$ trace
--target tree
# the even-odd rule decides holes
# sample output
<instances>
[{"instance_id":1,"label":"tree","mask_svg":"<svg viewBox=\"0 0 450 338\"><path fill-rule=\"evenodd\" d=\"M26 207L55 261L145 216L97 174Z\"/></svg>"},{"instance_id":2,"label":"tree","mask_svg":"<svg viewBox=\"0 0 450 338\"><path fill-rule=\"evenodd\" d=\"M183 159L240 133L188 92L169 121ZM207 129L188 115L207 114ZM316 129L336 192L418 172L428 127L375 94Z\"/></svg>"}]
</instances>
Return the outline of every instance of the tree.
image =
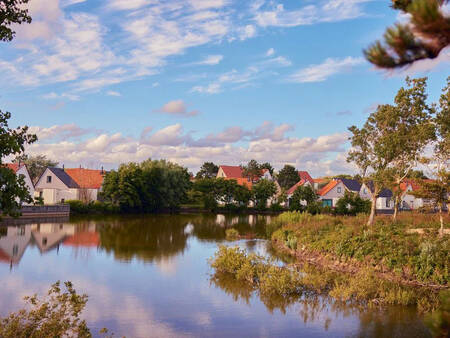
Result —
<instances>
[{"instance_id":1,"label":"tree","mask_svg":"<svg viewBox=\"0 0 450 338\"><path fill-rule=\"evenodd\" d=\"M237 206L247 207L252 196L252 194L250 190L247 186L237 184L235 188L234 195L234 201L239 205Z\"/></svg>"},{"instance_id":2,"label":"tree","mask_svg":"<svg viewBox=\"0 0 450 338\"><path fill-rule=\"evenodd\" d=\"M91 333L85 321L80 318L88 299L88 295L78 295L71 282L64 282L65 291L61 286L59 281L51 286L47 296L41 299L36 295L29 297L24 297L29 306L29 309L23 309L4 318L0 318L0 336L6 338L11 337L92 337Z\"/></svg>"},{"instance_id":3,"label":"tree","mask_svg":"<svg viewBox=\"0 0 450 338\"><path fill-rule=\"evenodd\" d=\"M53 160L49 159L44 155L29 156L29 155L24 154L16 157L12 162L19 163L24 163L27 167L29 173L33 183L37 183L37 181L45 170L46 168L50 167L54 167L58 166L58 162Z\"/></svg>"},{"instance_id":4,"label":"tree","mask_svg":"<svg viewBox=\"0 0 450 338\"><path fill-rule=\"evenodd\" d=\"M180 204L187 200L187 192L191 186L189 173L186 169L176 164L162 160L155 161L149 159L138 164L134 163L122 164L117 171L113 170L106 175L103 184L103 198L107 201L115 205L119 206L121 210L131 212L153 212L164 209L174 209L178 208Z\"/></svg>"},{"instance_id":5,"label":"tree","mask_svg":"<svg viewBox=\"0 0 450 338\"><path fill-rule=\"evenodd\" d=\"M2 214L5 215L18 216L18 211L22 203L30 203L33 201L28 190L23 177L17 177L15 173L3 165L3 158L8 156L15 155L22 153L26 144L30 144L36 141L37 139L36 135L28 134L28 127L21 127L14 129L9 128L8 120L11 118L11 114L8 112L3 113L0 109L0 209Z\"/></svg>"},{"instance_id":6,"label":"tree","mask_svg":"<svg viewBox=\"0 0 450 338\"><path fill-rule=\"evenodd\" d=\"M412 171L411 169L407 176L407 178L415 180L419 180L428 179L428 178L423 171L424 170L417 170L413 169Z\"/></svg>"},{"instance_id":7,"label":"tree","mask_svg":"<svg viewBox=\"0 0 450 338\"><path fill-rule=\"evenodd\" d=\"M272 181L264 179L262 179L257 183L252 186L252 191L253 199L257 208L260 209L265 209L267 206L267 202L270 198L276 194L277 190L275 183Z\"/></svg>"},{"instance_id":8,"label":"tree","mask_svg":"<svg viewBox=\"0 0 450 338\"><path fill-rule=\"evenodd\" d=\"M406 80L408 87L400 89L395 98L395 105L386 105L386 115L382 117L384 128L389 133L389 139L384 146L392 158L392 162L389 166L388 174L389 184L387 184L392 190L394 194L394 212L393 219L395 220L397 216L402 192L400 186L402 182L413 168L417 166L418 162L425 147L433 140L435 135L432 115L433 111L426 102L427 97L426 92L426 78L421 78L412 80L408 78Z\"/></svg>"},{"instance_id":9,"label":"tree","mask_svg":"<svg viewBox=\"0 0 450 338\"><path fill-rule=\"evenodd\" d=\"M308 208L306 207L313 204L317 201L318 197L314 190L308 184L307 186L301 185L294 192L291 198L289 206L291 210L304 211ZM305 205L301 204L303 202Z\"/></svg>"},{"instance_id":10,"label":"tree","mask_svg":"<svg viewBox=\"0 0 450 338\"><path fill-rule=\"evenodd\" d=\"M212 162L204 162L199 171L196 175L196 179L207 178L215 178L217 175L219 168L219 167Z\"/></svg>"},{"instance_id":11,"label":"tree","mask_svg":"<svg viewBox=\"0 0 450 338\"><path fill-rule=\"evenodd\" d=\"M9 27L13 24L31 23L32 19L28 14L28 9L24 9L23 6L29 2L29 0L0 0L0 41L10 41L14 38L15 32Z\"/></svg>"},{"instance_id":12,"label":"tree","mask_svg":"<svg viewBox=\"0 0 450 338\"><path fill-rule=\"evenodd\" d=\"M269 162L266 162L260 165L261 169L267 169L269 172L272 177L274 173L274 168L272 166Z\"/></svg>"},{"instance_id":13,"label":"tree","mask_svg":"<svg viewBox=\"0 0 450 338\"><path fill-rule=\"evenodd\" d=\"M281 188L288 190L290 188L294 185L299 182L300 178L298 172L295 167L294 167L290 165L286 165L279 171L278 176L278 182Z\"/></svg>"},{"instance_id":14,"label":"tree","mask_svg":"<svg viewBox=\"0 0 450 338\"><path fill-rule=\"evenodd\" d=\"M398 23L394 26L387 29L384 35L384 43L377 41L364 51L367 60L376 66L382 68L392 69L409 65L418 60L436 58L444 48L450 44L450 18L444 8L449 0L392 0L392 8L399 10L404 14L410 16L410 22L406 24L402 24Z\"/></svg>"},{"instance_id":15,"label":"tree","mask_svg":"<svg viewBox=\"0 0 450 338\"><path fill-rule=\"evenodd\" d=\"M341 215L355 215L359 213L368 213L370 209L370 201L361 198L358 194L346 191L343 197L342 197L337 201L335 210L336 214Z\"/></svg>"},{"instance_id":16,"label":"tree","mask_svg":"<svg viewBox=\"0 0 450 338\"><path fill-rule=\"evenodd\" d=\"M208 210L212 210L216 209L220 193L217 188L216 179L207 178L203 178L195 181L193 185L193 190L201 193L201 197L203 204L204 208Z\"/></svg>"},{"instance_id":17,"label":"tree","mask_svg":"<svg viewBox=\"0 0 450 338\"><path fill-rule=\"evenodd\" d=\"M242 173L243 177L245 177L251 180L251 182L255 182L257 181L261 178L262 174L262 168L260 164L255 160L254 161L253 159L249 161L247 165L242 167L243 171Z\"/></svg>"}]
</instances>

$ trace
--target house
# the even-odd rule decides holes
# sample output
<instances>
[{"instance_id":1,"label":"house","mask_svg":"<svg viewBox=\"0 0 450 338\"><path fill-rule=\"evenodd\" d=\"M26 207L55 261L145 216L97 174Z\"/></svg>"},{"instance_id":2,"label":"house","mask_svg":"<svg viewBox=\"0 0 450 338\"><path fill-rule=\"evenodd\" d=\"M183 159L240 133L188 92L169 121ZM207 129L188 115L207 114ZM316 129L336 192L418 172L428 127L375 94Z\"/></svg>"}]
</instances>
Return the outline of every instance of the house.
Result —
<instances>
[{"instance_id":1,"label":"house","mask_svg":"<svg viewBox=\"0 0 450 338\"><path fill-rule=\"evenodd\" d=\"M63 168L47 168L39 179L36 185L36 195L42 197L45 204L54 204L63 203L67 200L81 200L87 202L97 200L98 194L101 189L105 172L102 170L96 170L80 168L71 169L67 169Z\"/></svg>"},{"instance_id":2,"label":"house","mask_svg":"<svg viewBox=\"0 0 450 338\"><path fill-rule=\"evenodd\" d=\"M346 191L359 194L361 188L361 184L356 180L350 179L339 178L337 179L333 179L318 192L319 197L322 201L323 206L335 207L338 200L343 197Z\"/></svg>"},{"instance_id":3,"label":"house","mask_svg":"<svg viewBox=\"0 0 450 338\"><path fill-rule=\"evenodd\" d=\"M394 203L393 194L390 189L384 188L378 195L376 202L376 210L381 211L390 210L394 210ZM359 194L361 198L366 199L371 199L371 192L373 192L373 183L369 181L366 185L364 182L361 186Z\"/></svg>"},{"instance_id":4,"label":"house","mask_svg":"<svg viewBox=\"0 0 450 338\"><path fill-rule=\"evenodd\" d=\"M57 248L64 240L68 236L74 236L76 229L75 225L71 224L55 223L43 223L41 224L33 224L31 227L31 234L35 244L39 249L41 253L47 252L54 248Z\"/></svg>"},{"instance_id":5,"label":"house","mask_svg":"<svg viewBox=\"0 0 450 338\"><path fill-rule=\"evenodd\" d=\"M15 163L8 163L4 165L11 170L19 177L23 177L27 188L31 197L33 197L35 193L35 187L32 181L26 165L25 164Z\"/></svg>"},{"instance_id":6,"label":"house","mask_svg":"<svg viewBox=\"0 0 450 338\"><path fill-rule=\"evenodd\" d=\"M301 182L302 180L309 183L310 186L314 188L314 181L313 179L307 171L298 171L298 174Z\"/></svg>"},{"instance_id":7,"label":"house","mask_svg":"<svg viewBox=\"0 0 450 338\"><path fill-rule=\"evenodd\" d=\"M250 190L253 183L251 179L243 176L243 171L242 167L238 166L230 166L220 165L216 178L232 179L236 180L239 185L246 185ZM267 169L262 169L261 176L258 180L263 179L273 180L269 170Z\"/></svg>"},{"instance_id":8,"label":"house","mask_svg":"<svg viewBox=\"0 0 450 338\"><path fill-rule=\"evenodd\" d=\"M301 186L309 186L313 188L314 190L314 186L310 183L310 181L303 179L300 180L300 181L295 184L290 188L286 191L287 203L287 205L285 206L289 207L291 202L292 197L297 188Z\"/></svg>"},{"instance_id":9,"label":"house","mask_svg":"<svg viewBox=\"0 0 450 338\"><path fill-rule=\"evenodd\" d=\"M429 201L419 197L415 197L412 193L417 191L421 188L418 182L409 179L405 179L400 185L400 189L402 192L400 196L401 200L400 205L400 209L405 210L413 210L418 209L425 206L429 204Z\"/></svg>"}]
</instances>

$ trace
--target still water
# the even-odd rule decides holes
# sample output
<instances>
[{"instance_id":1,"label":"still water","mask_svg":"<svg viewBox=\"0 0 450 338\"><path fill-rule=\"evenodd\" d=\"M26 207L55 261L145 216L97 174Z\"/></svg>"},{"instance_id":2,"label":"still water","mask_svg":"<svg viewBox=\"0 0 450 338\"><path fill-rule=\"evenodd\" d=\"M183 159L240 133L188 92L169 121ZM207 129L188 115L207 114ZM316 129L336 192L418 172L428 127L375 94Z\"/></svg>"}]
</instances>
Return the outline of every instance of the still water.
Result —
<instances>
[{"instance_id":1,"label":"still water","mask_svg":"<svg viewBox=\"0 0 450 338\"><path fill-rule=\"evenodd\" d=\"M36 293L44 294L55 280L72 281L78 292L89 294L89 299L84 315L93 333L106 326L115 336L140 337L396 337L428 337L429 333L412 309L404 308L391 308L384 311L364 310L335 304L325 298L310 296L290 304L278 299L262 298L243 285L232 280L213 278L208 262L220 244L235 245L266 255L272 255L270 243L264 240L265 224L270 220L270 216L179 215L57 219L38 222L0 226L0 315L4 316L22 307L24 296ZM232 242L225 241L225 229L236 227L241 234L247 234L249 239Z\"/></svg>"}]
</instances>

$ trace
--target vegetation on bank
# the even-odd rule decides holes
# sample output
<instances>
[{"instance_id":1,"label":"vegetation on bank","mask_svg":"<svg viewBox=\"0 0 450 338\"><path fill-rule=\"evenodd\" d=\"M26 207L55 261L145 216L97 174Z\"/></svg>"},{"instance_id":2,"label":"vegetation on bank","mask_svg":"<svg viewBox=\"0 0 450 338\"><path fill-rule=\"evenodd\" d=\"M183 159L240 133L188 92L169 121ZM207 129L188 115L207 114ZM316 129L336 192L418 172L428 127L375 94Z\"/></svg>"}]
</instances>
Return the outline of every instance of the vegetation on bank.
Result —
<instances>
[{"instance_id":1,"label":"vegetation on bank","mask_svg":"<svg viewBox=\"0 0 450 338\"><path fill-rule=\"evenodd\" d=\"M267 231L276 247L288 249L292 254L301 257L318 255L323 258L331 265L337 263L360 268L369 267L380 273L389 273L399 280L417 281L419 283L432 284L440 286L448 286L450 279L450 236L438 237L439 221L437 215L430 215L410 214L400 215L396 222L392 222L391 218L379 216L372 227L364 226L364 216L349 217L322 215L311 215L306 213L288 212L282 214L267 226ZM422 235L406 232L413 227L417 227L430 229Z\"/></svg>"}]
</instances>

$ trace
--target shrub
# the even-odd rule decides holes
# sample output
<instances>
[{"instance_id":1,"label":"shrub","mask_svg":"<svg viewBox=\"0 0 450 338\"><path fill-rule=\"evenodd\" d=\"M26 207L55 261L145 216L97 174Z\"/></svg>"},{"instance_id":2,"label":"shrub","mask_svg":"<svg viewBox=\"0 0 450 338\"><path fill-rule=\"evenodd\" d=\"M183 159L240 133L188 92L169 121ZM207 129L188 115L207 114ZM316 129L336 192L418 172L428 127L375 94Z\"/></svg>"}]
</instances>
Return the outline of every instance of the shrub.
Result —
<instances>
[{"instance_id":1,"label":"shrub","mask_svg":"<svg viewBox=\"0 0 450 338\"><path fill-rule=\"evenodd\" d=\"M226 239L229 240L235 240L239 238L239 233L236 229L232 228L230 229L228 229L225 231L226 235Z\"/></svg>"}]
</instances>

